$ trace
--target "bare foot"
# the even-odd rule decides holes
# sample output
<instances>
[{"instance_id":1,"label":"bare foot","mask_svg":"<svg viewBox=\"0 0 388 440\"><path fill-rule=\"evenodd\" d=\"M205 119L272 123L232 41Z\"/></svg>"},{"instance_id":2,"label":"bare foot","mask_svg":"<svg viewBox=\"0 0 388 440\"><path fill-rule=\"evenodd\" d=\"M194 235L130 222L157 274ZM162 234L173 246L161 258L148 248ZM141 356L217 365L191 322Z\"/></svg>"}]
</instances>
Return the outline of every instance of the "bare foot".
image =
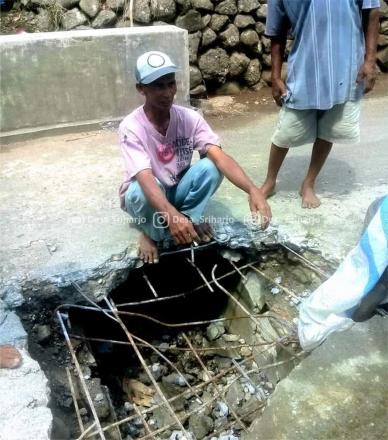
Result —
<instances>
[{"instance_id":1,"label":"bare foot","mask_svg":"<svg viewBox=\"0 0 388 440\"><path fill-rule=\"evenodd\" d=\"M21 365L22 361L22 358L20 354L17 349L10 345L3 345L5 346L0 346L0 368L5 368L10 369L17 368Z\"/></svg>"},{"instance_id":2,"label":"bare foot","mask_svg":"<svg viewBox=\"0 0 388 440\"><path fill-rule=\"evenodd\" d=\"M308 183L303 183L299 192L299 193L302 198L302 208L305 208L310 209L319 207L321 203L320 199L317 196L312 185Z\"/></svg>"},{"instance_id":3,"label":"bare foot","mask_svg":"<svg viewBox=\"0 0 388 440\"><path fill-rule=\"evenodd\" d=\"M138 254L141 260L146 263L158 263L158 250L156 244L152 239L142 232L139 238L139 245Z\"/></svg>"},{"instance_id":4,"label":"bare foot","mask_svg":"<svg viewBox=\"0 0 388 440\"><path fill-rule=\"evenodd\" d=\"M210 242L213 237L212 229L211 226L206 222L202 222L204 223L197 224L193 224L193 226L196 232L200 238L202 242Z\"/></svg>"},{"instance_id":5,"label":"bare foot","mask_svg":"<svg viewBox=\"0 0 388 440\"><path fill-rule=\"evenodd\" d=\"M275 194L276 181L268 181L266 180L262 186L260 188L263 192L264 196L266 199L269 198Z\"/></svg>"}]
</instances>

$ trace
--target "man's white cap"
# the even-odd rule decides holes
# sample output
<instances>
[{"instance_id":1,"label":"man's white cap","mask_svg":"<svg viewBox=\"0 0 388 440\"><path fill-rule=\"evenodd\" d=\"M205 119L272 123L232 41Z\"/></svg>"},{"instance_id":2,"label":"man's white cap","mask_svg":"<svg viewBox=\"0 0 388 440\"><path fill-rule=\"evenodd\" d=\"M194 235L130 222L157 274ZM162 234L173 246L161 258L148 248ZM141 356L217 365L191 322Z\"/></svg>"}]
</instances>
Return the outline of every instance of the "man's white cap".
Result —
<instances>
[{"instance_id":1,"label":"man's white cap","mask_svg":"<svg viewBox=\"0 0 388 440\"><path fill-rule=\"evenodd\" d=\"M149 84L161 77L168 74L177 72L177 67L171 60L169 56L161 52L157 51L151 51L143 54L137 59L135 76L138 83L145 84Z\"/></svg>"}]
</instances>

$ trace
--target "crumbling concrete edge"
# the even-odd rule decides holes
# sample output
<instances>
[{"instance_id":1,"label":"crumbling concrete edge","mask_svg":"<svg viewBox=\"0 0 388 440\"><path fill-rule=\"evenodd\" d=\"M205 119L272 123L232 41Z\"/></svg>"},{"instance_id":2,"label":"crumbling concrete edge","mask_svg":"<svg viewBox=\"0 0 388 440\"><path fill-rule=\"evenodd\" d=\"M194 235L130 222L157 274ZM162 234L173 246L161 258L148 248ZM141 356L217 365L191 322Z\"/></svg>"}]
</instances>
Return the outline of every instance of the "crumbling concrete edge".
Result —
<instances>
[{"instance_id":1,"label":"crumbling concrete edge","mask_svg":"<svg viewBox=\"0 0 388 440\"><path fill-rule=\"evenodd\" d=\"M14 311L10 310L5 302L0 300L0 345L12 345L18 349L22 357L22 365L16 369L0 369L0 421L0 440L17 440L22 438L26 440L50 440L53 421L53 416L48 406L50 398L50 391L47 378L38 363L30 357L27 348L27 335L19 318Z\"/></svg>"},{"instance_id":2,"label":"crumbling concrete edge","mask_svg":"<svg viewBox=\"0 0 388 440\"><path fill-rule=\"evenodd\" d=\"M52 267L46 271L37 271L0 283L0 301L18 321L22 329L22 325L14 310L26 304L32 309L40 310L43 304L46 309L54 309L63 303L80 304L86 304L88 299L97 303L127 279L130 271L139 266L139 260L133 248L129 247L120 253L112 255L109 259L96 267L85 270L75 268L74 264L70 264ZM216 243L225 248L257 252L277 245L279 241L277 231L273 228L263 231L258 228L250 228L246 224L235 221L232 225L222 225L214 229ZM26 374L34 374L33 380L38 382L41 387L34 392L47 397L39 399L40 404L35 408L40 413L39 417L44 417L47 428L41 424L49 439L52 423L52 412L47 408L50 394L47 379L37 362L31 359L27 351L27 335L24 330L23 356L25 364L31 366ZM39 295L31 295L31 292L39 291ZM7 383L12 380L5 377ZM34 417L34 413L30 413L29 417ZM29 412L34 408L28 408ZM0 440L2 435L0 430ZM81 295L78 289L82 291Z\"/></svg>"},{"instance_id":3,"label":"crumbling concrete edge","mask_svg":"<svg viewBox=\"0 0 388 440\"><path fill-rule=\"evenodd\" d=\"M15 309L23 304L26 300L39 302L47 300L50 304L71 303L85 303L85 298L76 290L78 285L85 297L93 301L98 302L126 280L131 270L142 265L137 256L136 250L129 246L120 253L112 255L109 259L98 266L86 269L79 269L72 264L57 265L25 274L6 280L0 281L0 300L4 301L10 309ZM274 245L278 242L276 230L269 228L266 232L259 229L250 229L244 224L236 221L233 225L222 225L214 229L214 237L218 245L232 249L242 249L258 251ZM29 292L36 292L39 291L39 295L29 295Z\"/></svg>"}]
</instances>

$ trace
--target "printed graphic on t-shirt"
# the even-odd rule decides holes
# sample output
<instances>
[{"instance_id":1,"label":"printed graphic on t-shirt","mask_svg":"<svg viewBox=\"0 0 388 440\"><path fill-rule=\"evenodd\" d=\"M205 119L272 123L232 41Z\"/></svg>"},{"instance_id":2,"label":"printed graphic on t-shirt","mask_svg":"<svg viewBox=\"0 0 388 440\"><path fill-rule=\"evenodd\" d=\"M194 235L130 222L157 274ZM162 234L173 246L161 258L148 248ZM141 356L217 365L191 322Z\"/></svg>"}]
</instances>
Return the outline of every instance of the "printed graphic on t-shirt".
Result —
<instances>
[{"instance_id":1,"label":"printed graphic on t-shirt","mask_svg":"<svg viewBox=\"0 0 388 440\"><path fill-rule=\"evenodd\" d=\"M159 144L157 147L157 156L159 160L163 163L167 163L171 161L175 155L175 150L173 145L171 144Z\"/></svg>"},{"instance_id":2,"label":"printed graphic on t-shirt","mask_svg":"<svg viewBox=\"0 0 388 440\"><path fill-rule=\"evenodd\" d=\"M168 164L174 158L176 158L174 165L174 169L169 169L168 173L171 184L175 185L179 182L184 171L190 166L193 152L193 140L188 137L181 137L175 139L172 143L160 144L157 147L157 156L159 161L164 164Z\"/></svg>"},{"instance_id":3,"label":"printed graphic on t-shirt","mask_svg":"<svg viewBox=\"0 0 388 440\"><path fill-rule=\"evenodd\" d=\"M193 151L193 140L190 138L181 137L183 138L178 138L174 141L175 149L177 157L177 175L182 171L187 168L187 167L191 162Z\"/></svg>"}]
</instances>

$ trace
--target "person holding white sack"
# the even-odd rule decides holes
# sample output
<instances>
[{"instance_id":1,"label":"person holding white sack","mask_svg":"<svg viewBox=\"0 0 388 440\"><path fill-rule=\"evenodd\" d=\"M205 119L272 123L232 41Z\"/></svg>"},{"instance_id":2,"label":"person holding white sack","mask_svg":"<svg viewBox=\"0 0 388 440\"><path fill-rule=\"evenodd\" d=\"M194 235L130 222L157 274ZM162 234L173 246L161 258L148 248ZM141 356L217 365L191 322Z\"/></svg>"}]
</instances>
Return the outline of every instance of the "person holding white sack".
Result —
<instances>
[{"instance_id":1,"label":"person holding white sack","mask_svg":"<svg viewBox=\"0 0 388 440\"><path fill-rule=\"evenodd\" d=\"M372 216L357 245L347 256L334 274L326 281L308 298L302 303L299 312L298 334L301 346L305 350L311 350L320 345L332 332L345 330L353 325L355 321L365 320L370 317L377 306L388 301L388 194L372 203L368 210L366 221Z\"/></svg>"}]
</instances>

